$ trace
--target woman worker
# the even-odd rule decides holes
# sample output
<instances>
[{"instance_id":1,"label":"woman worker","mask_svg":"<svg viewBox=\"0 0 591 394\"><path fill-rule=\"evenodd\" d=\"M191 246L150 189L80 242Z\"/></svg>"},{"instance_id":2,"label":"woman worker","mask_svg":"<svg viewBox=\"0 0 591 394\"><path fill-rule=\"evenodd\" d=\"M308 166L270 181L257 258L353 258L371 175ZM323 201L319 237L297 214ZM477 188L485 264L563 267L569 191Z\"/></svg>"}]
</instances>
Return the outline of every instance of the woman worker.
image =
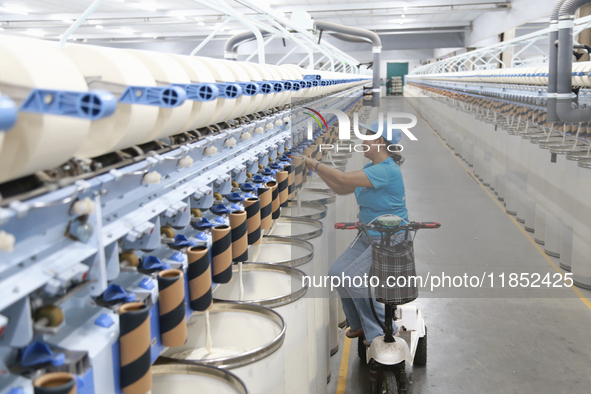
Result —
<instances>
[{"instance_id":1,"label":"woman worker","mask_svg":"<svg viewBox=\"0 0 591 394\"><path fill-rule=\"evenodd\" d=\"M386 119L383 123L381 137L364 142L369 147L363 155L371 161L360 171L344 172L320 163L312 158L305 158L306 167L314 170L327 185L338 195L345 195L354 192L359 209L359 220L364 223L369 223L381 215L392 214L408 221L404 183L400 167L403 159L390 145L398 144L402 136L399 129L392 130L392 137L389 141L386 137L387 124ZM349 283L343 283L337 289L341 299L349 328L345 334L350 338L365 336L367 346L375 337L383 335L383 331L373 315L368 295L367 287L348 287ZM355 276L369 276L372 261L371 242L380 237L380 233L374 230L369 230L369 238L364 234L357 238L332 265L329 270L329 275L341 278L345 275L351 278L351 283ZM375 121L370 125L359 123L360 127L366 129L366 135L379 134L379 121ZM374 301L374 305L380 321L384 322L384 305ZM396 241L401 242L405 236L400 233ZM394 332L398 329L393 322Z\"/></svg>"}]
</instances>

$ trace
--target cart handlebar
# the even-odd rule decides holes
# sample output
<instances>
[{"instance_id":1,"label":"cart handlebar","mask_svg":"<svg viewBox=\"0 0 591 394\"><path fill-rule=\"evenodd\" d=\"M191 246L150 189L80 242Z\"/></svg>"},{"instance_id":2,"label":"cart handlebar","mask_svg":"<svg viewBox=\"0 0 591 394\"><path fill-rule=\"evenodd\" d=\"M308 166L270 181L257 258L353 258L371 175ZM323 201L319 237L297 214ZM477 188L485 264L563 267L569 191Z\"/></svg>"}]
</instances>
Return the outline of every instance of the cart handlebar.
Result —
<instances>
[{"instance_id":1,"label":"cart handlebar","mask_svg":"<svg viewBox=\"0 0 591 394\"><path fill-rule=\"evenodd\" d=\"M441 227L441 224L437 222L411 222L393 227L389 228L397 231L406 230L432 229ZM360 222L340 222L335 224L335 229L344 230L365 229L383 229L385 227L374 224L367 224Z\"/></svg>"}]
</instances>

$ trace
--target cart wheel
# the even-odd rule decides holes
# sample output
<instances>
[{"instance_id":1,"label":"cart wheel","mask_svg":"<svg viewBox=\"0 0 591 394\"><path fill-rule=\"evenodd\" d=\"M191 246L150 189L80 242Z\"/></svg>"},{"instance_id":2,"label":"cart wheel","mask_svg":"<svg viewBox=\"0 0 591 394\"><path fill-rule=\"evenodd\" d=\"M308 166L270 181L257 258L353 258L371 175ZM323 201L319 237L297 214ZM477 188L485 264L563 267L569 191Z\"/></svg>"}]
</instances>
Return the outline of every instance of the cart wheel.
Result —
<instances>
[{"instance_id":1,"label":"cart wheel","mask_svg":"<svg viewBox=\"0 0 591 394\"><path fill-rule=\"evenodd\" d=\"M367 348L364 344L365 336L360 336L362 337L358 337L357 341L358 343L358 355L360 358L362 366L363 365L367 365L367 358L366 356L367 352Z\"/></svg>"},{"instance_id":2,"label":"cart wheel","mask_svg":"<svg viewBox=\"0 0 591 394\"><path fill-rule=\"evenodd\" d=\"M167 226L163 226L160 231L161 235L162 235L167 238L174 238L175 236L175 232L173 228Z\"/></svg>"},{"instance_id":3,"label":"cart wheel","mask_svg":"<svg viewBox=\"0 0 591 394\"><path fill-rule=\"evenodd\" d=\"M240 187L238 183L236 181L232 181L231 183L233 188L238 188Z\"/></svg>"},{"instance_id":4,"label":"cart wheel","mask_svg":"<svg viewBox=\"0 0 591 394\"><path fill-rule=\"evenodd\" d=\"M222 201L223 197L220 193L216 192L214 193L213 194L214 200L218 201Z\"/></svg>"},{"instance_id":5,"label":"cart wheel","mask_svg":"<svg viewBox=\"0 0 591 394\"><path fill-rule=\"evenodd\" d=\"M64 320L64 315L62 309L57 306L53 305L48 305L43 307L42 307L35 312L35 322L45 317L48 321L48 327L56 327L60 325Z\"/></svg>"},{"instance_id":6,"label":"cart wheel","mask_svg":"<svg viewBox=\"0 0 591 394\"><path fill-rule=\"evenodd\" d=\"M385 370L382 375L381 385L378 385L378 393L387 394L398 394L398 389L396 377L394 372L390 370Z\"/></svg>"},{"instance_id":7,"label":"cart wheel","mask_svg":"<svg viewBox=\"0 0 591 394\"><path fill-rule=\"evenodd\" d=\"M119 257L119 262L127 261L128 265L133 267L137 267L139 264L139 259L137 255L133 252L129 251L130 252L126 252L122 253Z\"/></svg>"},{"instance_id":8,"label":"cart wheel","mask_svg":"<svg viewBox=\"0 0 591 394\"><path fill-rule=\"evenodd\" d=\"M192 208L190 211L191 216L196 217L202 217L202 212L201 210L196 208Z\"/></svg>"},{"instance_id":9,"label":"cart wheel","mask_svg":"<svg viewBox=\"0 0 591 394\"><path fill-rule=\"evenodd\" d=\"M424 337L419 338L417 346L417 348L414 359L414 364L417 365L422 366L426 365L427 361L427 327L425 327L425 333Z\"/></svg>"}]
</instances>

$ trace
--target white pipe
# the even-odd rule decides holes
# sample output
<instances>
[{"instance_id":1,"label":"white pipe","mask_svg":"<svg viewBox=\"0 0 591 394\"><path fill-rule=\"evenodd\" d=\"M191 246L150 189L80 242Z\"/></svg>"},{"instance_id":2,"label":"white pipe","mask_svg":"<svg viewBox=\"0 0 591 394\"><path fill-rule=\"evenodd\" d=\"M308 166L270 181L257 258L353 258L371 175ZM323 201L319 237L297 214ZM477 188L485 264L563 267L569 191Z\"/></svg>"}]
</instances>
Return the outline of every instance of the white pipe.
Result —
<instances>
[{"instance_id":1,"label":"white pipe","mask_svg":"<svg viewBox=\"0 0 591 394\"><path fill-rule=\"evenodd\" d=\"M64 46L71 34L73 34L86 20L101 4L105 0L95 0L83 13L66 31L62 36L60 40L60 46Z\"/></svg>"}]
</instances>

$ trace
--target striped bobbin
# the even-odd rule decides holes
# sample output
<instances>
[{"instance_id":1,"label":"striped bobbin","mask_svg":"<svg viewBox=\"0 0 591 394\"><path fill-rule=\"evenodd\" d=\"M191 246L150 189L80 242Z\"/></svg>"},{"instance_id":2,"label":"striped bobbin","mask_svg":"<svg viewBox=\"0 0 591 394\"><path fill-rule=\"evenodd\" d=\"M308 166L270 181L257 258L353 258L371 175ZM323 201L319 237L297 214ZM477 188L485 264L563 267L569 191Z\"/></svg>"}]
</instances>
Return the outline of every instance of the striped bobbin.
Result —
<instances>
[{"instance_id":1,"label":"striped bobbin","mask_svg":"<svg viewBox=\"0 0 591 394\"><path fill-rule=\"evenodd\" d=\"M294 180L295 176L293 173L293 166L291 165L287 165L283 168L288 174L288 198L292 198L292 195L294 191Z\"/></svg>"},{"instance_id":2,"label":"striped bobbin","mask_svg":"<svg viewBox=\"0 0 591 394\"><path fill-rule=\"evenodd\" d=\"M260 202L261 229L270 229L272 226L272 189L268 187L258 187L257 191Z\"/></svg>"},{"instance_id":3,"label":"striped bobbin","mask_svg":"<svg viewBox=\"0 0 591 394\"><path fill-rule=\"evenodd\" d=\"M151 344L151 337L149 313L150 308L142 302L132 302L121 305L119 309L120 333L119 341L120 351L120 381L121 391L125 394L143 394L151 390L152 386L151 365L151 356L150 352Z\"/></svg>"},{"instance_id":4,"label":"striped bobbin","mask_svg":"<svg viewBox=\"0 0 591 394\"><path fill-rule=\"evenodd\" d=\"M73 374L66 372L50 372L38 377L33 383L35 394L77 394L77 384L75 376Z\"/></svg>"},{"instance_id":5,"label":"striped bobbin","mask_svg":"<svg viewBox=\"0 0 591 394\"><path fill-rule=\"evenodd\" d=\"M185 317L186 309L184 276L182 270L172 269L160 271L158 275L159 297L159 322L162 345L170 347L177 347L182 345L186 342L187 336L187 326Z\"/></svg>"},{"instance_id":6,"label":"striped bobbin","mask_svg":"<svg viewBox=\"0 0 591 394\"><path fill-rule=\"evenodd\" d=\"M261 206L259 198L245 198L244 205L247 217L248 244L253 245L260 244L261 240Z\"/></svg>"},{"instance_id":7,"label":"striped bobbin","mask_svg":"<svg viewBox=\"0 0 591 394\"><path fill-rule=\"evenodd\" d=\"M213 280L217 283L228 283L232 277L232 243L231 230L230 226L223 225L212 228L212 240Z\"/></svg>"},{"instance_id":8,"label":"striped bobbin","mask_svg":"<svg viewBox=\"0 0 591 394\"><path fill-rule=\"evenodd\" d=\"M272 196L272 216L271 214L272 219L278 219L280 216L280 203L278 189L278 183L275 181L270 181L265 184L265 185L270 188L271 188Z\"/></svg>"},{"instance_id":9,"label":"striped bobbin","mask_svg":"<svg viewBox=\"0 0 591 394\"><path fill-rule=\"evenodd\" d=\"M230 212L231 240L232 238L232 260L238 262L248 261L248 245L247 222L247 213L241 210Z\"/></svg>"},{"instance_id":10,"label":"striped bobbin","mask_svg":"<svg viewBox=\"0 0 591 394\"><path fill-rule=\"evenodd\" d=\"M209 252L208 248L204 246L194 246L187 250L188 265L187 274L189 285L189 290L190 308L195 311L204 311L211 308L213 301L211 289L212 281Z\"/></svg>"},{"instance_id":11,"label":"striped bobbin","mask_svg":"<svg viewBox=\"0 0 591 394\"><path fill-rule=\"evenodd\" d=\"M288 196L288 175L287 171L280 171L276 173L276 177L278 184L278 190L280 206L285 207L287 206Z\"/></svg>"}]
</instances>

